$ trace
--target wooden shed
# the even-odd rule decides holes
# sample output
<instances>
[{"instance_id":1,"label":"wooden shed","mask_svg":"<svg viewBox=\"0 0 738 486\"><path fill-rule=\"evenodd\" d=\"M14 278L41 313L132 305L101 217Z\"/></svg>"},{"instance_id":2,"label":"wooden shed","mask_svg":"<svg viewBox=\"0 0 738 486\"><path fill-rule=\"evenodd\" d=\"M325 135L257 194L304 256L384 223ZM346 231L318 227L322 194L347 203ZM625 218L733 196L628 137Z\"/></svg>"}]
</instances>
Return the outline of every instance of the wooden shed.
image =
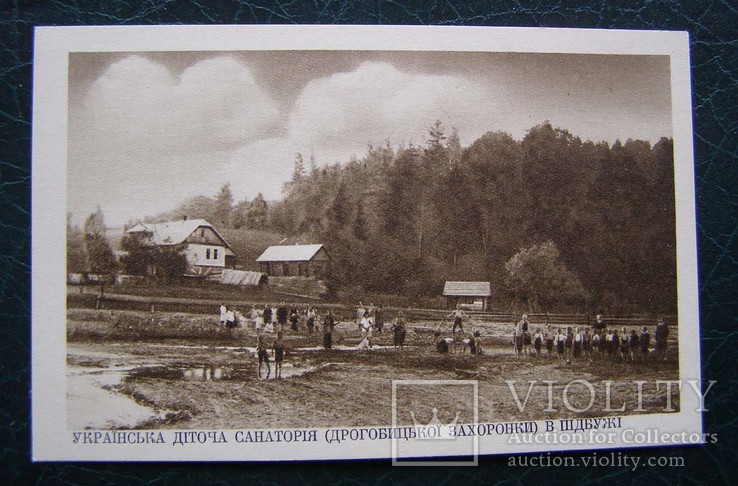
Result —
<instances>
[{"instance_id":1,"label":"wooden shed","mask_svg":"<svg viewBox=\"0 0 738 486\"><path fill-rule=\"evenodd\" d=\"M478 307L480 311L489 309L489 301L491 294L491 286L490 282L461 281L447 281L445 284L443 294L447 299L447 304L449 308L454 308L458 304L471 307Z\"/></svg>"},{"instance_id":2,"label":"wooden shed","mask_svg":"<svg viewBox=\"0 0 738 486\"><path fill-rule=\"evenodd\" d=\"M279 277L283 276L325 278L329 269L331 258L325 247L321 244L312 244L308 245L295 245L269 246L257 259L261 271L269 276Z\"/></svg>"}]
</instances>

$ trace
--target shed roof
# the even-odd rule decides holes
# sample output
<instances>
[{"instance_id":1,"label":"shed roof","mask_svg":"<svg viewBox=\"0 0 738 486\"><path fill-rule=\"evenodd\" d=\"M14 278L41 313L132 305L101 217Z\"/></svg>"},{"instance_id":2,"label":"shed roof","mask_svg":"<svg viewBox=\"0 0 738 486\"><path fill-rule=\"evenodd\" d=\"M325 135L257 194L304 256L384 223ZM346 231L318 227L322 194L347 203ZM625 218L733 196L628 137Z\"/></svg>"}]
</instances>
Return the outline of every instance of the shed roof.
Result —
<instances>
[{"instance_id":1,"label":"shed roof","mask_svg":"<svg viewBox=\"0 0 738 486\"><path fill-rule=\"evenodd\" d=\"M264 282L267 280L267 276L260 272L238 270L224 269L221 274L221 278L220 283L223 284L247 286L257 286Z\"/></svg>"},{"instance_id":2,"label":"shed roof","mask_svg":"<svg viewBox=\"0 0 738 486\"><path fill-rule=\"evenodd\" d=\"M323 248L323 244L311 244L309 245L294 245L270 246L257 258L256 262L292 262L309 261Z\"/></svg>"},{"instance_id":3,"label":"shed roof","mask_svg":"<svg viewBox=\"0 0 738 486\"><path fill-rule=\"evenodd\" d=\"M490 282L457 281L447 281L445 284L443 294L445 296L460 296L483 297L489 297L491 294L491 289Z\"/></svg>"},{"instance_id":4,"label":"shed roof","mask_svg":"<svg viewBox=\"0 0 738 486\"><path fill-rule=\"evenodd\" d=\"M158 223L140 223L126 231L126 233L132 233L147 232L151 233L151 243L158 245L175 245L183 242L194 232L200 227L206 227L212 229L227 248L231 247L212 225L203 219L188 219Z\"/></svg>"}]
</instances>

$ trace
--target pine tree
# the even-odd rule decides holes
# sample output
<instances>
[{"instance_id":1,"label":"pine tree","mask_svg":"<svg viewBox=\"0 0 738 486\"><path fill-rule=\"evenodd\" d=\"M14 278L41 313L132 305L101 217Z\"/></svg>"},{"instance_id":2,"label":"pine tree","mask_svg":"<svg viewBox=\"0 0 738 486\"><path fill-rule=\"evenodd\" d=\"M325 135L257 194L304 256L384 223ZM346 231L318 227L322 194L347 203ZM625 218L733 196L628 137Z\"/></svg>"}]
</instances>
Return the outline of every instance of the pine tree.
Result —
<instances>
[{"instance_id":1,"label":"pine tree","mask_svg":"<svg viewBox=\"0 0 738 486\"><path fill-rule=\"evenodd\" d=\"M101 209L98 205L96 212L89 215L85 222L84 229L85 234L84 241L88 259L87 261L90 272L97 274L108 275L115 272L117 265L113 252L105 236L105 228L104 217Z\"/></svg>"},{"instance_id":2,"label":"pine tree","mask_svg":"<svg viewBox=\"0 0 738 486\"><path fill-rule=\"evenodd\" d=\"M353 230L354 236L358 239L362 241L366 240L368 235L367 230L367 224L366 217L364 213L364 208L363 204L360 199L357 201L356 216L354 221Z\"/></svg>"},{"instance_id":3,"label":"pine tree","mask_svg":"<svg viewBox=\"0 0 738 486\"><path fill-rule=\"evenodd\" d=\"M341 181L338 186L337 191L332 203L328 209L327 214L329 220L334 229L340 229L344 227L348 224L351 212L351 206L345 182Z\"/></svg>"},{"instance_id":4,"label":"pine tree","mask_svg":"<svg viewBox=\"0 0 738 486\"><path fill-rule=\"evenodd\" d=\"M292 177L292 184L299 184L304 179L305 175L305 169L303 157L301 153L297 153L294 163L294 167Z\"/></svg>"},{"instance_id":5,"label":"pine tree","mask_svg":"<svg viewBox=\"0 0 738 486\"><path fill-rule=\"evenodd\" d=\"M233 197L230 183L226 183L221 186L220 190L215 199L214 210L214 215L215 221L210 222L224 227L226 226L230 226L230 218L233 207Z\"/></svg>"}]
</instances>

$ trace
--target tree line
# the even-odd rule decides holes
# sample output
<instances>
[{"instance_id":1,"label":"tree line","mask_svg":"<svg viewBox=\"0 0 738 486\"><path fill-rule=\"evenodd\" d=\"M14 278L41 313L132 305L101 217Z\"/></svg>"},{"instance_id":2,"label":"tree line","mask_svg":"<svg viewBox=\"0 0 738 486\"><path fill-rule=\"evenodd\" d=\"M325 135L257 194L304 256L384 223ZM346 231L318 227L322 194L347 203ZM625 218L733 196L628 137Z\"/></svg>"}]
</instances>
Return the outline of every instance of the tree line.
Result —
<instances>
[{"instance_id":1,"label":"tree line","mask_svg":"<svg viewBox=\"0 0 738 486\"><path fill-rule=\"evenodd\" d=\"M333 278L339 286L355 286L361 290L418 295L439 295L445 280L480 280L493 282L495 301L518 304L535 311L565 307L592 310L673 312L676 308L676 265L673 154L672 139L663 138L653 146L639 139L613 143L585 141L547 122L532 128L520 142L504 132L488 132L466 147L461 146L455 129L447 136L439 121L428 130L428 139L424 146L370 147L362 159L306 171L299 156L292 179L285 187L284 198L269 208L268 226L279 232L326 244L333 258Z\"/></svg>"},{"instance_id":2,"label":"tree line","mask_svg":"<svg viewBox=\"0 0 738 486\"><path fill-rule=\"evenodd\" d=\"M272 231L306 243L325 243L333 261L328 289L424 296L440 295L445 280L491 280L494 301L535 311L561 309L584 311L603 309L614 312L674 312L676 308L676 264L673 141L664 137L654 145L638 140L609 143L586 141L547 122L531 128L520 142L504 132L488 132L464 148L455 129L448 133L438 121L429 130L423 146L370 146L363 157L319 167L311 156L308 168L300 154L295 158L292 178L285 183L281 201L269 203L261 196L235 203L229 183L222 186L214 197L195 196L174 210L145 219L148 223L189 217L206 219L217 228ZM68 237L76 234L77 244L68 245L70 261L79 261L87 248L86 268L107 268L109 256L100 246L101 213L90 215L83 231L68 227ZM134 255L140 248L124 248ZM95 257L104 263L90 265Z\"/></svg>"}]
</instances>

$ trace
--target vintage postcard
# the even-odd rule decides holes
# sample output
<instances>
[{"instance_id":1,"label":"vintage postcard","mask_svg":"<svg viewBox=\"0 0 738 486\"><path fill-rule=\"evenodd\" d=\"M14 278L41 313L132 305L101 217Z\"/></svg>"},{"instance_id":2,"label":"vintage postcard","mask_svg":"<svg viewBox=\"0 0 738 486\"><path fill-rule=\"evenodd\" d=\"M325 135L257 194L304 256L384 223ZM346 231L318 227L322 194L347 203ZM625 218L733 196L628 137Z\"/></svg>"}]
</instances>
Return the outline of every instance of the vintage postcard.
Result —
<instances>
[{"instance_id":1,"label":"vintage postcard","mask_svg":"<svg viewBox=\"0 0 738 486\"><path fill-rule=\"evenodd\" d=\"M688 37L682 32L443 27L312 26L163 26L159 27L48 27L35 30L33 134L33 458L38 461L283 461L384 458L398 465L477 464L479 455L710 443L717 439L702 433L701 411L710 384L701 382Z\"/></svg>"}]
</instances>

